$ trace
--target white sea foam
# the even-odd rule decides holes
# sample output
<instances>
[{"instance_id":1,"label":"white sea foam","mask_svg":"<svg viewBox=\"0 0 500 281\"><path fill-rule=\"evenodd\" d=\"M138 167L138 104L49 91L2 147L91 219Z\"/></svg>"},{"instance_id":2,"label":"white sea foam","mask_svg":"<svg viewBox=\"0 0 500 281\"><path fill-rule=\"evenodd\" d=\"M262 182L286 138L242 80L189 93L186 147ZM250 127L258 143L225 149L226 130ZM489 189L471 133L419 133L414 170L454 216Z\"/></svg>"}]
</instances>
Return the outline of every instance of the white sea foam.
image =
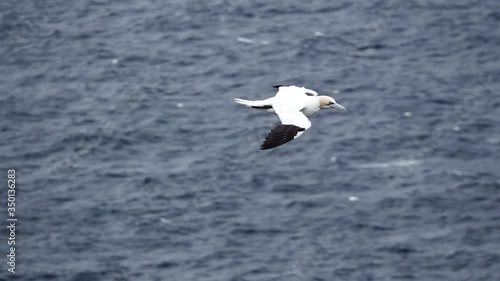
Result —
<instances>
[{"instance_id":1,"label":"white sea foam","mask_svg":"<svg viewBox=\"0 0 500 281\"><path fill-rule=\"evenodd\" d=\"M253 44L254 41L251 39L243 37L239 37L238 36L237 41L248 44Z\"/></svg>"},{"instance_id":2,"label":"white sea foam","mask_svg":"<svg viewBox=\"0 0 500 281\"><path fill-rule=\"evenodd\" d=\"M325 37L325 34L323 32L317 31L313 33L315 34L314 35L317 37Z\"/></svg>"},{"instance_id":3,"label":"white sea foam","mask_svg":"<svg viewBox=\"0 0 500 281\"><path fill-rule=\"evenodd\" d=\"M376 169L393 167L412 166L421 164L422 161L414 160L397 160L393 161L387 162L365 163L356 165L356 167L370 169Z\"/></svg>"}]
</instances>

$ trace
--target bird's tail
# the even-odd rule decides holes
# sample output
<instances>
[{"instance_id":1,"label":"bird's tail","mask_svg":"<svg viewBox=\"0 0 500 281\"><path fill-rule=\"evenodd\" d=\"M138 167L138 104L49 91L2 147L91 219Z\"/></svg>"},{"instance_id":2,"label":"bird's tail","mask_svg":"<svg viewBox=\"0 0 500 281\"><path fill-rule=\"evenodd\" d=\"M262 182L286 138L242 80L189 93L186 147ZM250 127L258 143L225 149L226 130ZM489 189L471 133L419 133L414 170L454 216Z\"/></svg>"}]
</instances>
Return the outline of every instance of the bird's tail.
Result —
<instances>
[{"instance_id":1,"label":"bird's tail","mask_svg":"<svg viewBox=\"0 0 500 281\"><path fill-rule=\"evenodd\" d=\"M245 105L249 107L271 107L272 105L272 98L264 100L259 100L253 101L242 99L236 98L233 100L237 103Z\"/></svg>"},{"instance_id":2,"label":"bird's tail","mask_svg":"<svg viewBox=\"0 0 500 281\"><path fill-rule=\"evenodd\" d=\"M236 98L233 100L237 103L245 105L251 107L249 106L254 106L254 101L247 100L238 98Z\"/></svg>"}]
</instances>

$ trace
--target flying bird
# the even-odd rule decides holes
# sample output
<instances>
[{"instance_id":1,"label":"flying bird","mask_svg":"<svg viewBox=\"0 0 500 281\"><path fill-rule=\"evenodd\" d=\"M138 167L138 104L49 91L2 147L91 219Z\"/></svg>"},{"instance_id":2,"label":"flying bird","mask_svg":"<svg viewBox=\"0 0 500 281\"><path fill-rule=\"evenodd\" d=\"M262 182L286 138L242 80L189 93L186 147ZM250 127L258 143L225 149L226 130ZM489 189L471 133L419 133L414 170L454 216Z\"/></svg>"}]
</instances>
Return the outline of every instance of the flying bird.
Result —
<instances>
[{"instance_id":1,"label":"flying bird","mask_svg":"<svg viewBox=\"0 0 500 281\"><path fill-rule=\"evenodd\" d=\"M237 103L245 105L252 108L271 113L277 114L281 122L281 124L272 129L259 149L263 150L271 149L286 143L298 137L311 127L311 123L308 118L316 113L321 109L333 108L337 109L346 110L343 106L339 104L331 97L320 95L315 91L303 87L280 85L272 86L278 89L277 94L273 97L263 100L256 100L254 101L236 98L233 100Z\"/></svg>"}]
</instances>

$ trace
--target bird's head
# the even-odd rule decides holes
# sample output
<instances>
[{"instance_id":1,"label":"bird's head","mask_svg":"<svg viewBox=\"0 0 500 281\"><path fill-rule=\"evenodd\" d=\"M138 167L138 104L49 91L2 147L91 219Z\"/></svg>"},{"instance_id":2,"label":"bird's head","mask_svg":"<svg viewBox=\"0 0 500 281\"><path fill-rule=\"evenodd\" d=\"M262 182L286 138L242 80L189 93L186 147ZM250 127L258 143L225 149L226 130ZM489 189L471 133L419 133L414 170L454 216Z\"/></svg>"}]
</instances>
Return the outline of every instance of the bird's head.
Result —
<instances>
[{"instance_id":1,"label":"bird's head","mask_svg":"<svg viewBox=\"0 0 500 281\"><path fill-rule=\"evenodd\" d=\"M321 109L325 109L329 108L340 109L344 111L346 111L346 109L341 105L336 102L332 97L326 96L319 96L320 106Z\"/></svg>"}]
</instances>

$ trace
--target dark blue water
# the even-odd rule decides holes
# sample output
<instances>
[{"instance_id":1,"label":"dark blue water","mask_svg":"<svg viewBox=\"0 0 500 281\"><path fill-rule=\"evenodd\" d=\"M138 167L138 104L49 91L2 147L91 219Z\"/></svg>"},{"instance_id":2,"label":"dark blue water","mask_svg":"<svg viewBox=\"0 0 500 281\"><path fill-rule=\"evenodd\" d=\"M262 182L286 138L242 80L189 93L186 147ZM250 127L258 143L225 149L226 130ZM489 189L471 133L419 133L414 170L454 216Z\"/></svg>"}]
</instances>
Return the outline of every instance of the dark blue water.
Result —
<instances>
[{"instance_id":1,"label":"dark blue water","mask_svg":"<svg viewBox=\"0 0 500 281\"><path fill-rule=\"evenodd\" d=\"M17 169L17 274L7 274L7 230L2 226L1 280L113 280L233 280L497 280L500 269L500 5L497 0L469 1L250 1L234 0L174 1L11 1L0 3L0 169L6 183L7 169ZM346 113L327 111L313 117L313 126L301 138L273 150L259 151L260 143L279 118L235 104L233 98L261 99L275 95L274 84L297 84L333 97L348 109ZM6 218L7 186L1 188L2 218Z\"/></svg>"}]
</instances>

